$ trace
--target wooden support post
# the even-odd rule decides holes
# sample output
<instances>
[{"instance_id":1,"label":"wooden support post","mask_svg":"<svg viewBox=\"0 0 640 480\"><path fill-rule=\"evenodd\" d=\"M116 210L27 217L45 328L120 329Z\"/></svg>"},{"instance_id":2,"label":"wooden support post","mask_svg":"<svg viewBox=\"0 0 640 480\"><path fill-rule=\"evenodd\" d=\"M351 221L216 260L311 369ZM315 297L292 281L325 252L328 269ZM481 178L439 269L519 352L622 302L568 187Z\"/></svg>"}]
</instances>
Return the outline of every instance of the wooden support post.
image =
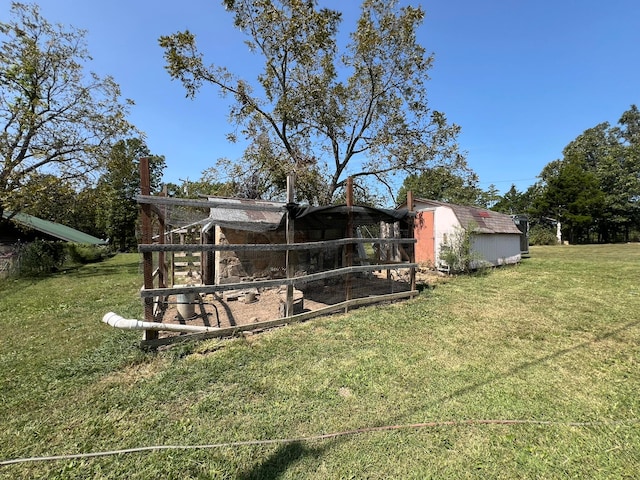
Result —
<instances>
[{"instance_id":1,"label":"wooden support post","mask_svg":"<svg viewBox=\"0 0 640 480\"><path fill-rule=\"evenodd\" d=\"M295 236L294 219L292 209L295 203L295 175L292 171L287 177L287 203L286 226L286 240L287 244L291 244L295 242ZM287 317L293 316L294 306L294 286L290 284L287 287L285 315ZM292 278L295 274L292 258L292 252L287 249L285 257L286 278Z\"/></svg>"},{"instance_id":2,"label":"wooden support post","mask_svg":"<svg viewBox=\"0 0 640 480\"><path fill-rule=\"evenodd\" d=\"M413 193L410 189L407 193L407 206L409 214L408 219L408 237L412 239L415 237L414 222L413 212L414 210L414 204ZM412 266L410 269L410 290L415 292L416 286L416 268ZM415 244L411 244L408 246L409 252L409 263L415 263Z\"/></svg>"},{"instance_id":3,"label":"wooden support post","mask_svg":"<svg viewBox=\"0 0 640 480\"><path fill-rule=\"evenodd\" d=\"M348 208L347 225L345 234L347 238L354 238L353 212L352 211L354 199L353 190L353 177L348 177L346 187L346 204ZM349 301L352 297L352 281L351 274L347 274L345 278L345 301ZM353 244L345 244L346 254L346 267L351 267L353 264ZM348 302L345 308L345 314L348 310Z\"/></svg>"},{"instance_id":4,"label":"wooden support post","mask_svg":"<svg viewBox=\"0 0 640 480\"><path fill-rule=\"evenodd\" d=\"M152 233L151 204L143 204L141 208L141 224L142 232L141 239L143 244L148 244L152 243ZM143 252L143 269L144 289L153 289L153 259L152 252ZM142 157L139 164L141 185L141 195L150 195L150 176L149 159L146 157ZM153 297L144 297L144 320L150 322L154 321L153 306ZM143 336L143 341L158 339L158 331L145 330Z\"/></svg>"},{"instance_id":5,"label":"wooden support post","mask_svg":"<svg viewBox=\"0 0 640 480\"><path fill-rule=\"evenodd\" d=\"M167 285L167 269L165 252L159 250L158 255L158 286L164 289ZM158 244L165 245L166 225L166 205L162 210L162 214L158 216ZM165 184L161 196L167 196L167 188Z\"/></svg>"}]
</instances>

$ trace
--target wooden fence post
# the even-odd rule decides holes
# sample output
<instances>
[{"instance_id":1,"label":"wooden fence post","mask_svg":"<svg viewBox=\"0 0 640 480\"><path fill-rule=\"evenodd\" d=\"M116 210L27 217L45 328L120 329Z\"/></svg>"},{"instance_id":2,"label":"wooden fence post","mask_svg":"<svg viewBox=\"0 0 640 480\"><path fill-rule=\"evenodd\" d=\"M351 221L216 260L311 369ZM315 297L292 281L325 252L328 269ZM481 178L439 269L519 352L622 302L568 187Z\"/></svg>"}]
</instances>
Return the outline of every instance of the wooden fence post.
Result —
<instances>
[{"instance_id":1,"label":"wooden fence post","mask_svg":"<svg viewBox=\"0 0 640 480\"><path fill-rule=\"evenodd\" d=\"M353 178L348 176L346 187L346 206L348 207L347 220L347 226L345 234L347 238L354 238L353 212L353 208L354 197L353 190ZM348 303L352 296L352 281L351 274L346 274L345 281L345 299ZM346 252L346 266L349 267L353 266L353 244L349 244L345 245ZM347 305L345 308L345 313L349 310Z\"/></svg>"},{"instance_id":2,"label":"wooden fence post","mask_svg":"<svg viewBox=\"0 0 640 480\"><path fill-rule=\"evenodd\" d=\"M165 252L159 250L158 255L158 284L161 289L167 286L167 273ZM162 245L165 244L166 226L166 214L167 208L166 206L162 208L162 214L158 216L158 231L159 229L158 243ZM167 196L167 188L165 184L161 196Z\"/></svg>"},{"instance_id":3,"label":"wooden fence post","mask_svg":"<svg viewBox=\"0 0 640 480\"><path fill-rule=\"evenodd\" d=\"M407 193L407 206L409 214L408 217L408 237L412 239L415 237L414 218L413 216L414 206L413 192L410 189ZM410 269L410 290L413 291L416 289L416 268L412 266ZM415 261L416 256L415 253L415 244L409 244L409 262L413 264Z\"/></svg>"},{"instance_id":4,"label":"wooden fence post","mask_svg":"<svg viewBox=\"0 0 640 480\"><path fill-rule=\"evenodd\" d=\"M142 230L141 235L141 242L144 244L152 244L152 236L151 204L142 204L141 211L141 226ZM139 162L141 193L143 195L150 195L150 178L149 157L141 157ZM144 289L153 289L153 256L152 252L143 252L143 269ZM144 297L144 320L150 322L155 321L153 311L153 297ZM158 338L158 331L145 330L143 336L143 340L154 340Z\"/></svg>"},{"instance_id":5,"label":"wooden fence post","mask_svg":"<svg viewBox=\"0 0 640 480\"><path fill-rule=\"evenodd\" d=\"M295 242L295 236L294 219L292 209L295 203L295 175L293 172L288 174L287 179L287 202L286 225L286 240L287 244L291 244ZM294 310L294 286L291 284L287 284L287 290L285 316L289 317L293 316ZM286 275L288 279L293 278L295 274L294 268L292 262L292 255L291 251L286 249L285 261Z\"/></svg>"}]
</instances>

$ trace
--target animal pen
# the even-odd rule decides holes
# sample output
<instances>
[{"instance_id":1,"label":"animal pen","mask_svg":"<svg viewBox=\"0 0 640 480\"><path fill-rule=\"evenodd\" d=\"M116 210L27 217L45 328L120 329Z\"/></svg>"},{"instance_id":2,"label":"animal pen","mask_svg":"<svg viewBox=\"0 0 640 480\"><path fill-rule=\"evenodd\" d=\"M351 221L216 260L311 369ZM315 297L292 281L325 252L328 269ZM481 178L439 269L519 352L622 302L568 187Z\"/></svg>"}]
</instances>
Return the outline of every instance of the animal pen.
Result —
<instances>
[{"instance_id":1,"label":"animal pen","mask_svg":"<svg viewBox=\"0 0 640 480\"><path fill-rule=\"evenodd\" d=\"M154 348L183 340L230 336L243 331L259 330L366 305L409 298L416 295L413 217L412 210L391 210L353 205L353 185L348 181L346 205L311 207L294 203L294 178L288 177L287 203L214 197L198 199L183 199L150 195L147 161L141 160L142 194L137 198L141 208L141 242L138 249L143 259L143 286L140 292L144 305L144 321L124 319L111 312L104 316L103 321L115 327L143 329L142 347Z\"/></svg>"}]
</instances>

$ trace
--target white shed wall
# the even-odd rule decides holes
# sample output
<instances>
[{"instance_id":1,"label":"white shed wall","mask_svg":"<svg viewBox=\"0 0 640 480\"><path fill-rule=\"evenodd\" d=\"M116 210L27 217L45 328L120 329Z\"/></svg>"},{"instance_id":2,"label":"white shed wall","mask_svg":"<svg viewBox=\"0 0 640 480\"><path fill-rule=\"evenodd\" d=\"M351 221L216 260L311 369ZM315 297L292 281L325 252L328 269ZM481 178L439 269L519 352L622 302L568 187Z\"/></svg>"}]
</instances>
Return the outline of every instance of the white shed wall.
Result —
<instances>
[{"instance_id":1,"label":"white shed wall","mask_svg":"<svg viewBox=\"0 0 640 480\"><path fill-rule=\"evenodd\" d=\"M485 261L490 263L495 266L517 263L521 261L520 241L520 236L515 234L483 234L474 236L473 243L473 248ZM447 237L450 241L456 234L461 226L454 212L448 207L435 207L434 220L435 252L436 264L439 264L441 247Z\"/></svg>"},{"instance_id":2,"label":"white shed wall","mask_svg":"<svg viewBox=\"0 0 640 480\"><path fill-rule=\"evenodd\" d=\"M473 250L483 257L483 259L495 266L518 263L521 259L520 240L520 236L513 234L480 234L473 237Z\"/></svg>"},{"instance_id":3,"label":"white shed wall","mask_svg":"<svg viewBox=\"0 0 640 480\"><path fill-rule=\"evenodd\" d=\"M441 245L445 242L445 238L450 241L456 233L461 227L461 226L453 210L447 207L442 206L435 208L434 219L435 255L436 261L436 265L438 265L440 261L440 257Z\"/></svg>"}]
</instances>

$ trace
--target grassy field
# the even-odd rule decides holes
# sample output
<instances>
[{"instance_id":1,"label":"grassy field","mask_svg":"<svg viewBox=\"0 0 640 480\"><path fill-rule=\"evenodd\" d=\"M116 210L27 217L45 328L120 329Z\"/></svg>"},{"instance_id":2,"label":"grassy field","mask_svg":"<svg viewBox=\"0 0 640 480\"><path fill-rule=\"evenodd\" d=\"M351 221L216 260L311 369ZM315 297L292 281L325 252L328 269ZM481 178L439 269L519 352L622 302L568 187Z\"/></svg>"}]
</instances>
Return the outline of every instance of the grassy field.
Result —
<instances>
[{"instance_id":1,"label":"grassy field","mask_svg":"<svg viewBox=\"0 0 640 480\"><path fill-rule=\"evenodd\" d=\"M111 310L127 317L140 317L142 309L138 294L141 278L137 255L120 255L102 264L90 265L42 280L15 280L0 282L0 460L119 450L147 446L224 445L211 448L158 450L85 458L29 462L0 466L0 478L118 479L179 478L356 478L637 478L640 467L640 245L537 247L520 266L499 269L482 276L453 278L409 302L363 309L246 337L184 345L157 353L143 353L136 347L141 334L116 330L99 323L103 314ZM370 429L320 440L318 435ZM289 442L233 444L246 441L284 439Z\"/></svg>"}]
</instances>

